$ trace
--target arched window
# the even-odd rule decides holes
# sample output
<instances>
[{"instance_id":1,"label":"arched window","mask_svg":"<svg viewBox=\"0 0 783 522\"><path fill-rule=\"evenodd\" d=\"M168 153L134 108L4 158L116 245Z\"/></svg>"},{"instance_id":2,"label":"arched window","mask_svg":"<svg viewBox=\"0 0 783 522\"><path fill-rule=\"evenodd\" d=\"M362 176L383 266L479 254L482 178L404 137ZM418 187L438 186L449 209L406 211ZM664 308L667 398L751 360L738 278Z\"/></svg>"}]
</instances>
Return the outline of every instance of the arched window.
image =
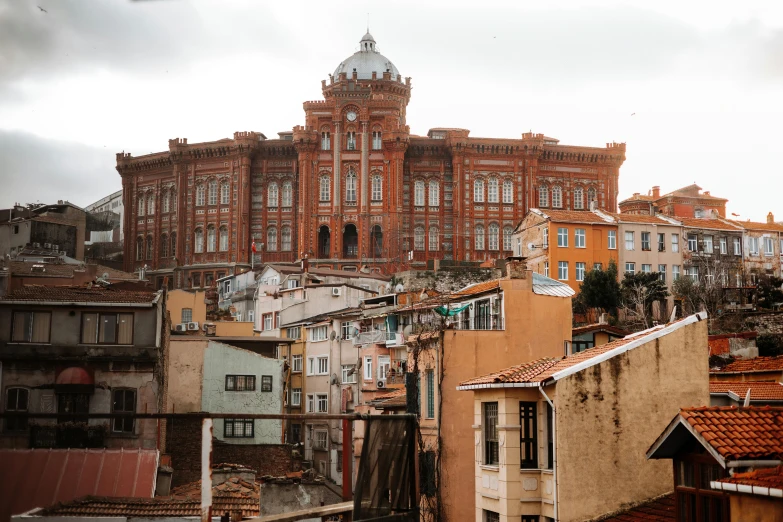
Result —
<instances>
[{"instance_id":1,"label":"arched window","mask_svg":"<svg viewBox=\"0 0 783 522\"><path fill-rule=\"evenodd\" d=\"M196 191L196 206L204 206L205 204L205 188L203 184L201 184L197 186Z\"/></svg>"},{"instance_id":2,"label":"arched window","mask_svg":"<svg viewBox=\"0 0 783 522\"><path fill-rule=\"evenodd\" d=\"M327 202L331 200L330 193L330 178L326 175L322 175L320 179L319 185L320 201Z\"/></svg>"},{"instance_id":3,"label":"arched window","mask_svg":"<svg viewBox=\"0 0 783 522\"><path fill-rule=\"evenodd\" d=\"M425 186L424 181L420 180L416 180L414 186L414 206L424 206L425 202Z\"/></svg>"},{"instance_id":4,"label":"arched window","mask_svg":"<svg viewBox=\"0 0 783 522\"><path fill-rule=\"evenodd\" d=\"M218 184L216 180L211 180L208 185L208 205L216 205L218 198Z\"/></svg>"},{"instance_id":5,"label":"arched window","mask_svg":"<svg viewBox=\"0 0 783 522\"><path fill-rule=\"evenodd\" d=\"M148 235L146 239L146 260L150 260L152 259L153 251L153 239L151 235Z\"/></svg>"},{"instance_id":6,"label":"arched window","mask_svg":"<svg viewBox=\"0 0 783 522\"><path fill-rule=\"evenodd\" d=\"M136 241L136 260L139 261L143 260L143 256L144 248L143 239L142 237L138 237Z\"/></svg>"},{"instance_id":7,"label":"arched window","mask_svg":"<svg viewBox=\"0 0 783 522\"><path fill-rule=\"evenodd\" d=\"M494 177L490 177L488 181L488 203L499 203L498 184L498 179Z\"/></svg>"},{"instance_id":8,"label":"arched window","mask_svg":"<svg viewBox=\"0 0 783 522\"><path fill-rule=\"evenodd\" d=\"M207 252L215 252L216 248L216 231L214 225L209 225L207 228Z\"/></svg>"},{"instance_id":9,"label":"arched window","mask_svg":"<svg viewBox=\"0 0 783 522\"><path fill-rule=\"evenodd\" d=\"M560 186L556 186L552 188L552 208L562 208L562 190Z\"/></svg>"},{"instance_id":10,"label":"arched window","mask_svg":"<svg viewBox=\"0 0 783 522\"><path fill-rule=\"evenodd\" d=\"M268 191L268 208L278 208L278 186L276 182L271 182L268 186L267 193Z\"/></svg>"},{"instance_id":11,"label":"arched window","mask_svg":"<svg viewBox=\"0 0 783 522\"><path fill-rule=\"evenodd\" d=\"M505 226L503 229L503 251L512 251L512 239L513 227L509 226Z\"/></svg>"},{"instance_id":12,"label":"arched window","mask_svg":"<svg viewBox=\"0 0 783 522\"><path fill-rule=\"evenodd\" d=\"M145 214L145 200L143 195L139 195L138 198L138 216L144 216Z\"/></svg>"},{"instance_id":13,"label":"arched window","mask_svg":"<svg viewBox=\"0 0 783 522\"><path fill-rule=\"evenodd\" d=\"M282 186L282 206L285 208L290 208L292 205L292 183L289 181L285 181Z\"/></svg>"},{"instance_id":14,"label":"arched window","mask_svg":"<svg viewBox=\"0 0 783 522\"><path fill-rule=\"evenodd\" d=\"M429 251L438 251L440 246L439 237L439 228L436 226L430 226L429 231Z\"/></svg>"},{"instance_id":15,"label":"arched window","mask_svg":"<svg viewBox=\"0 0 783 522\"><path fill-rule=\"evenodd\" d=\"M372 176L371 185L371 201L382 201L382 178L380 174L376 174Z\"/></svg>"},{"instance_id":16,"label":"arched window","mask_svg":"<svg viewBox=\"0 0 783 522\"><path fill-rule=\"evenodd\" d=\"M488 228L488 239L489 249L494 251L499 249L499 226L495 223L491 223Z\"/></svg>"},{"instance_id":17,"label":"arched window","mask_svg":"<svg viewBox=\"0 0 783 522\"><path fill-rule=\"evenodd\" d=\"M584 195L582 187L575 187L573 194L573 209L580 210L584 208L584 201L583 197Z\"/></svg>"},{"instance_id":18,"label":"arched window","mask_svg":"<svg viewBox=\"0 0 783 522\"><path fill-rule=\"evenodd\" d=\"M170 193L166 192L165 191L162 195L162 213L168 213L170 210Z\"/></svg>"},{"instance_id":19,"label":"arched window","mask_svg":"<svg viewBox=\"0 0 783 522\"><path fill-rule=\"evenodd\" d=\"M226 205L230 204L230 185L228 181L223 181L221 185L221 194L220 199L222 205Z\"/></svg>"},{"instance_id":20,"label":"arched window","mask_svg":"<svg viewBox=\"0 0 783 522\"><path fill-rule=\"evenodd\" d=\"M383 253L383 234L380 225L374 225L372 228L370 238L370 243L373 255L373 257L378 258L382 257Z\"/></svg>"},{"instance_id":21,"label":"arched window","mask_svg":"<svg viewBox=\"0 0 783 522\"><path fill-rule=\"evenodd\" d=\"M155 211L155 198L154 194L149 194L147 198L147 214L150 215L154 215Z\"/></svg>"},{"instance_id":22,"label":"arched window","mask_svg":"<svg viewBox=\"0 0 783 522\"><path fill-rule=\"evenodd\" d=\"M176 257L176 250L177 246L176 239L176 233L172 231L170 238L170 253L171 257Z\"/></svg>"},{"instance_id":23,"label":"arched window","mask_svg":"<svg viewBox=\"0 0 783 522\"><path fill-rule=\"evenodd\" d=\"M286 252L291 251L292 245L292 236L291 227L286 225L281 228L281 250Z\"/></svg>"},{"instance_id":24,"label":"arched window","mask_svg":"<svg viewBox=\"0 0 783 522\"><path fill-rule=\"evenodd\" d=\"M513 204L513 179L505 179L503 183L503 204Z\"/></svg>"},{"instance_id":25,"label":"arched window","mask_svg":"<svg viewBox=\"0 0 783 522\"><path fill-rule=\"evenodd\" d=\"M322 130L321 135L321 150L330 150L331 147L330 142L330 132L327 130Z\"/></svg>"},{"instance_id":26,"label":"arched window","mask_svg":"<svg viewBox=\"0 0 783 522\"><path fill-rule=\"evenodd\" d=\"M204 236L203 229L197 228L194 233L194 253L202 253L204 250Z\"/></svg>"},{"instance_id":27,"label":"arched window","mask_svg":"<svg viewBox=\"0 0 783 522\"><path fill-rule=\"evenodd\" d=\"M485 246L485 231L484 226L479 224L475 228L475 250L484 250Z\"/></svg>"},{"instance_id":28,"label":"arched window","mask_svg":"<svg viewBox=\"0 0 783 522\"><path fill-rule=\"evenodd\" d=\"M429 184L429 207L435 207L439 206L440 199L439 192L439 182L436 180L431 180Z\"/></svg>"},{"instance_id":29,"label":"arched window","mask_svg":"<svg viewBox=\"0 0 783 522\"><path fill-rule=\"evenodd\" d=\"M425 237L425 231L423 226L417 226L414 230L414 250L419 251L423 251L425 244L424 235Z\"/></svg>"},{"instance_id":30,"label":"arched window","mask_svg":"<svg viewBox=\"0 0 783 522\"><path fill-rule=\"evenodd\" d=\"M545 208L549 206L548 201L549 198L548 193L548 188L545 184L539 187L539 201L538 205L542 208Z\"/></svg>"},{"instance_id":31,"label":"arched window","mask_svg":"<svg viewBox=\"0 0 783 522\"><path fill-rule=\"evenodd\" d=\"M163 234L160 239L160 254L161 258L166 258L168 257L169 247L169 239L167 235Z\"/></svg>"},{"instance_id":32,"label":"arched window","mask_svg":"<svg viewBox=\"0 0 783 522\"><path fill-rule=\"evenodd\" d=\"M277 228L273 226L268 228L267 233L267 251L271 252L276 251L278 247L277 242Z\"/></svg>"},{"instance_id":33,"label":"arched window","mask_svg":"<svg viewBox=\"0 0 783 522\"><path fill-rule=\"evenodd\" d=\"M175 212L176 212L177 208L177 193L172 190L170 193L170 211Z\"/></svg>"},{"instance_id":34,"label":"arched window","mask_svg":"<svg viewBox=\"0 0 783 522\"><path fill-rule=\"evenodd\" d=\"M372 150L381 150L382 146L382 135L381 130L376 128L372 133Z\"/></svg>"},{"instance_id":35,"label":"arched window","mask_svg":"<svg viewBox=\"0 0 783 522\"><path fill-rule=\"evenodd\" d=\"M481 179L475 179L474 182L474 202L483 203L484 201L484 181Z\"/></svg>"},{"instance_id":36,"label":"arched window","mask_svg":"<svg viewBox=\"0 0 783 522\"><path fill-rule=\"evenodd\" d=\"M229 241L229 237L228 228L225 226L221 226L219 230L219 251L228 251Z\"/></svg>"},{"instance_id":37,"label":"arched window","mask_svg":"<svg viewBox=\"0 0 783 522\"><path fill-rule=\"evenodd\" d=\"M596 191L594 187L590 187L587 193L588 207L589 209L590 204L596 201L597 201Z\"/></svg>"},{"instance_id":38,"label":"arched window","mask_svg":"<svg viewBox=\"0 0 783 522\"><path fill-rule=\"evenodd\" d=\"M356 176L355 171L351 170L346 174L345 193L345 201L348 203L356 203L357 196L356 191Z\"/></svg>"}]
</instances>

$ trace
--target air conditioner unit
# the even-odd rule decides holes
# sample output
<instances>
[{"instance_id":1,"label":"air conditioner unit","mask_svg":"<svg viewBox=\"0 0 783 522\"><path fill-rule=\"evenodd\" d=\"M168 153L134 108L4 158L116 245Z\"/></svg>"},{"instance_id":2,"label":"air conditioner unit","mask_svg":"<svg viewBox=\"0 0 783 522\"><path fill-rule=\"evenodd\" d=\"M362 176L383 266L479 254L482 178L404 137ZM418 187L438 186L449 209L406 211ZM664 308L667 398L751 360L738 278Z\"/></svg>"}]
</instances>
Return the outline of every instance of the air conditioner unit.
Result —
<instances>
[{"instance_id":1,"label":"air conditioner unit","mask_svg":"<svg viewBox=\"0 0 783 522\"><path fill-rule=\"evenodd\" d=\"M199 329L199 323L197 322L191 322L187 323L187 329L191 331L195 331Z\"/></svg>"},{"instance_id":2,"label":"air conditioner unit","mask_svg":"<svg viewBox=\"0 0 783 522\"><path fill-rule=\"evenodd\" d=\"M44 243L44 248L49 249L51 249L51 244L49 243Z\"/></svg>"},{"instance_id":3,"label":"air conditioner unit","mask_svg":"<svg viewBox=\"0 0 783 522\"><path fill-rule=\"evenodd\" d=\"M377 383L377 387L378 389L382 389L386 387L386 382L382 380L379 380Z\"/></svg>"},{"instance_id":4,"label":"air conditioner unit","mask_svg":"<svg viewBox=\"0 0 783 522\"><path fill-rule=\"evenodd\" d=\"M175 325L175 331L180 332L185 332L187 329L187 325L186 323L183 323Z\"/></svg>"},{"instance_id":5,"label":"air conditioner unit","mask_svg":"<svg viewBox=\"0 0 783 522\"><path fill-rule=\"evenodd\" d=\"M341 294L341 288L337 287L333 287L335 288L332 288L332 296L340 296Z\"/></svg>"}]
</instances>

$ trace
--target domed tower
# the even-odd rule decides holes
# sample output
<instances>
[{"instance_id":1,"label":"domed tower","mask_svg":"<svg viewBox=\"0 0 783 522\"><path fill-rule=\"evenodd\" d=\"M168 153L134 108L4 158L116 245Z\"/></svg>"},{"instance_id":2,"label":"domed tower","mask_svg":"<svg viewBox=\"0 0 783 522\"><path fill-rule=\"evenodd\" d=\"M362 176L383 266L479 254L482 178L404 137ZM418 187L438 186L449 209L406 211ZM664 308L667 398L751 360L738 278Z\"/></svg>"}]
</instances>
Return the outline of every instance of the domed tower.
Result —
<instances>
[{"instance_id":1,"label":"domed tower","mask_svg":"<svg viewBox=\"0 0 783 522\"><path fill-rule=\"evenodd\" d=\"M395 65L378 50L376 40L368 31L360 41L358 50L339 64L328 80L321 81L324 100L305 102L306 125L294 128L294 141L299 150L300 179L299 202L299 246L301 255L308 255L316 265L338 268L359 268L363 265L389 267L402 261L399 214L402 210L402 177L404 158L409 138L409 129L406 123L406 110L411 90L410 78L403 79Z\"/></svg>"}]
</instances>

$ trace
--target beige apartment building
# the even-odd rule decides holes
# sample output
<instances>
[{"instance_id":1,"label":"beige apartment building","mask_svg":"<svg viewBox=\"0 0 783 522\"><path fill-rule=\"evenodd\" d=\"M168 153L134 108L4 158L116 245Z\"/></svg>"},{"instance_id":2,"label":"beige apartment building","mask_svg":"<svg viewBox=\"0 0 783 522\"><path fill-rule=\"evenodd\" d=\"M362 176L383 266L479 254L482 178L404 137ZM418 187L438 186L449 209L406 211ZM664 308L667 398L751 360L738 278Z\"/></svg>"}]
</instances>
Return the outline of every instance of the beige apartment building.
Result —
<instances>
[{"instance_id":1,"label":"beige apartment building","mask_svg":"<svg viewBox=\"0 0 783 522\"><path fill-rule=\"evenodd\" d=\"M589 520L673 490L672 466L645 459L652 437L664 429L684 405L703 406L709 403L707 332L706 313L701 313L670 324L658 326L607 344L564 357L547 356L534 360L519 358L523 363L462 382L457 393L472 401L473 415L460 427L470 438L470 450L460 454L468 461L474 453L473 472L475 510L469 517L477 522L540 522L552 520L563 522Z\"/></svg>"}]
</instances>

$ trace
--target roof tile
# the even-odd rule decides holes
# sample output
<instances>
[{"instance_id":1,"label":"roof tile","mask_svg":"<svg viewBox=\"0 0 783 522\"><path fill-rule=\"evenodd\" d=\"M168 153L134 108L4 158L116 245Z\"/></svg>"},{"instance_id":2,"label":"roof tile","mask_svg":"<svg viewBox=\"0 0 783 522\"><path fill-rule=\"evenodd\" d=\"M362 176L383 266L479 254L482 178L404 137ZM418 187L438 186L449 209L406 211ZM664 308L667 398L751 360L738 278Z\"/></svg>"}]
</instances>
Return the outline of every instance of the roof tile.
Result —
<instances>
[{"instance_id":1,"label":"roof tile","mask_svg":"<svg viewBox=\"0 0 783 522\"><path fill-rule=\"evenodd\" d=\"M56 286L28 285L11 291L0 301L20 301L83 302L108 303L152 303L157 294L153 292L123 290L95 285L90 288L79 286Z\"/></svg>"},{"instance_id":2,"label":"roof tile","mask_svg":"<svg viewBox=\"0 0 783 522\"><path fill-rule=\"evenodd\" d=\"M749 381L743 382L734 382L712 381L709 383L710 389L710 394L727 394L731 392L744 399L749 389L751 392L751 400L778 400L783 401L783 383L777 382L766 382L762 381L758 382Z\"/></svg>"},{"instance_id":3,"label":"roof tile","mask_svg":"<svg viewBox=\"0 0 783 522\"><path fill-rule=\"evenodd\" d=\"M587 210L583 211L557 210L543 209L538 209L540 212L549 217L550 221L556 222L575 223L595 224L612 225L613 223L592 212Z\"/></svg>"},{"instance_id":4,"label":"roof tile","mask_svg":"<svg viewBox=\"0 0 783 522\"><path fill-rule=\"evenodd\" d=\"M709 370L714 374L735 373L766 372L775 371L783 371L783 356L775 356L773 357L757 357L749 359L744 359L736 360L721 368Z\"/></svg>"},{"instance_id":5,"label":"roof tile","mask_svg":"<svg viewBox=\"0 0 783 522\"><path fill-rule=\"evenodd\" d=\"M611 515L594 519L607 522L626 522L655 521L659 522L666 521L675 521L675 500L674 493L670 493L663 496L649 500L632 508Z\"/></svg>"},{"instance_id":6,"label":"roof tile","mask_svg":"<svg viewBox=\"0 0 783 522\"><path fill-rule=\"evenodd\" d=\"M783 408L765 406L763 407L704 407L681 409L680 416L688 423L724 458L733 460L742 459L780 459L783 455Z\"/></svg>"},{"instance_id":7,"label":"roof tile","mask_svg":"<svg viewBox=\"0 0 783 522\"><path fill-rule=\"evenodd\" d=\"M771 488L783 489L783 466L778 466L773 468L764 468L749 472L743 473L738 473L730 477L720 480L720 482Z\"/></svg>"}]
</instances>

